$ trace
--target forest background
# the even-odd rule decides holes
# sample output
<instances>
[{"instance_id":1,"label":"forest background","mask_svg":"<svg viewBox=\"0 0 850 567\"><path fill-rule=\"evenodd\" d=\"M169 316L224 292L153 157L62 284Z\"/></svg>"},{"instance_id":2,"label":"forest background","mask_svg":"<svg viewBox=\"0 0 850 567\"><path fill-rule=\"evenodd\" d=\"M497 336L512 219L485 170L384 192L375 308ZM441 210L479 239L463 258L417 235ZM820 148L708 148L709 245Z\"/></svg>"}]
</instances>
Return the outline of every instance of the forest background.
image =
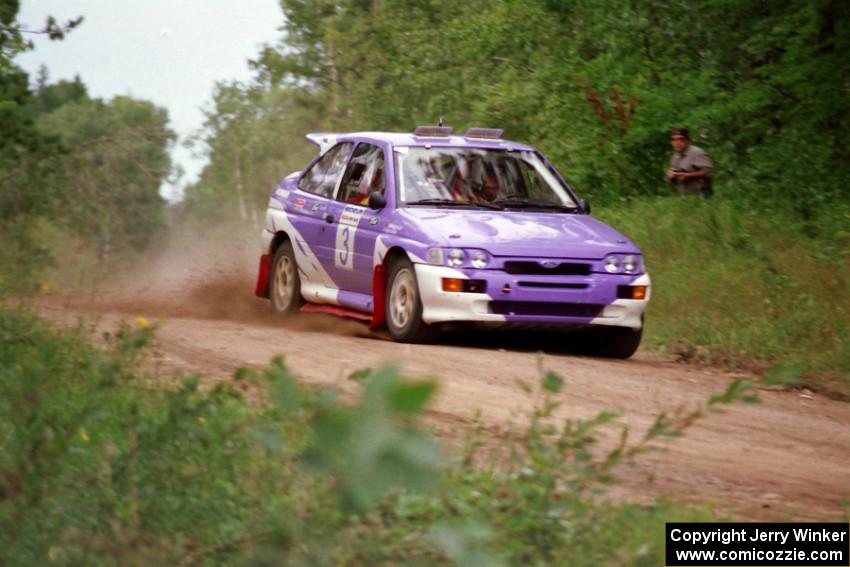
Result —
<instances>
[{"instance_id":1,"label":"forest background","mask_svg":"<svg viewBox=\"0 0 850 567\"><path fill-rule=\"evenodd\" d=\"M157 191L172 170L168 152L175 139L164 110L134 98L91 99L80 80L50 83L46 75L30 78L14 64L14 56L29 46L16 21L17 1L0 2L0 240L0 294L67 285L70 264L88 277L133 265L134 255L162 245L163 234L204 236L226 226L250 235L259 230L269 192L279 179L303 166L315 151L302 137L307 131L406 130L442 119L459 130L472 126L501 127L507 137L540 147L580 195L593 201L595 215L623 231L643 248L655 288L644 344L678 358L764 371L780 369L839 396L848 393L850 310L850 153L846 141L850 116L850 11L847 2L731 0L659 2L590 1L282 0L281 41L256 55L253 82L219 84L194 147L208 155L208 165L180 203L168 205ZM676 199L663 177L670 154L669 128L689 126L694 142L708 151L716 163L715 196L710 202ZM59 39L78 22L50 22L41 30Z\"/></svg>"},{"instance_id":2,"label":"forest background","mask_svg":"<svg viewBox=\"0 0 850 567\"><path fill-rule=\"evenodd\" d=\"M507 565L659 565L664 558L664 522L730 520L725 511L652 499L639 503L615 501L607 491L617 468L731 402L757 402L760 387L802 385L850 399L850 152L845 141L850 123L850 4L841 0L569 1L559 0L284 0L281 41L256 55L252 82L219 84L194 145L210 162L179 203L167 204L158 191L173 171L170 155L175 139L164 110L134 97L92 98L81 80L50 82L45 71L31 78L14 63L32 31L60 41L84 20L48 21L39 30L21 30L17 0L0 1L0 563L20 565L68 564ZM348 377L363 386L359 400L300 385L279 357L263 370L245 369L209 388L192 375L157 381L144 354L157 329L145 318L95 337L88 326L60 330L18 308L20 296L97 289L112 276L144 270L153 254L177 243L193 252L236 238L257 242L269 193L279 179L303 166L316 150L302 138L309 131L408 130L441 119L460 130L473 126L503 127L507 137L539 146L601 218L634 239L644 252L654 287L643 344L679 359L763 373L763 381L737 379L699 406L657 416L644 432L628 432L610 411L564 421L555 418L564 379L540 366L538 384L521 384L535 406L500 436L472 416L447 455L420 423L437 382L405 379L392 368L363 369ZM717 164L714 199L679 199L664 181L673 126L687 126ZM245 274L244 293L250 297L253 274Z\"/></svg>"}]
</instances>

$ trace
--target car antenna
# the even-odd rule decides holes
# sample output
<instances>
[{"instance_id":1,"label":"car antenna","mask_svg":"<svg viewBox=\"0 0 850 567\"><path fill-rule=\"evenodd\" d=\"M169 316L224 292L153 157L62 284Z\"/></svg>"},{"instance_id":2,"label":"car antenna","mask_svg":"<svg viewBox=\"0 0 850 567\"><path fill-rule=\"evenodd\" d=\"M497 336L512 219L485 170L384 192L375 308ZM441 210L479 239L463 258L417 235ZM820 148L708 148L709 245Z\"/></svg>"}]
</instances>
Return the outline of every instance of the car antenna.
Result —
<instances>
[{"instance_id":1,"label":"car antenna","mask_svg":"<svg viewBox=\"0 0 850 567\"><path fill-rule=\"evenodd\" d=\"M443 127L443 119L440 115L438 125L439 127Z\"/></svg>"}]
</instances>

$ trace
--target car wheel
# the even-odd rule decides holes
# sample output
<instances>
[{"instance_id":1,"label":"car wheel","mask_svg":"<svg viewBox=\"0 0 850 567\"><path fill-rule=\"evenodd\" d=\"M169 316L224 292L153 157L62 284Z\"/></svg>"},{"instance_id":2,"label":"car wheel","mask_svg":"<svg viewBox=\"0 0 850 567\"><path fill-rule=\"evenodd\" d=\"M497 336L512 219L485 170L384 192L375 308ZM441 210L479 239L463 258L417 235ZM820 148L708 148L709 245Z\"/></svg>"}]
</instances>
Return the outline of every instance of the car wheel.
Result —
<instances>
[{"instance_id":1,"label":"car wheel","mask_svg":"<svg viewBox=\"0 0 850 567\"><path fill-rule=\"evenodd\" d=\"M300 279L293 249L290 241L285 241L279 247L274 257L272 268L272 275L270 285L270 297L273 310L283 317L299 310L304 303L301 293Z\"/></svg>"},{"instance_id":2,"label":"car wheel","mask_svg":"<svg viewBox=\"0 0 850 567\"><path fill-rule=\"evenodd\" d=\"M424 342L434 339L438 333L437 327L426 324L422 319L422 304L413 264L406 258L400 258L391 264L387 279L387 288L385 308L386 323L388 332L393 339L400 342Z\"/></svg>"},{"instance_id":3,"label":"car wheel","mask_svg":"<svg viewBox=\"0 0 850 567\"><path fill-rule=\"evenodd\" d=\"M632 356L638 348L642 339L643 327L637 330L623 327L611 327L603 329L599 329L597 339L594 344L594 350L600 355L609 358L626 359Z\"/></svg>"}]
</instances>

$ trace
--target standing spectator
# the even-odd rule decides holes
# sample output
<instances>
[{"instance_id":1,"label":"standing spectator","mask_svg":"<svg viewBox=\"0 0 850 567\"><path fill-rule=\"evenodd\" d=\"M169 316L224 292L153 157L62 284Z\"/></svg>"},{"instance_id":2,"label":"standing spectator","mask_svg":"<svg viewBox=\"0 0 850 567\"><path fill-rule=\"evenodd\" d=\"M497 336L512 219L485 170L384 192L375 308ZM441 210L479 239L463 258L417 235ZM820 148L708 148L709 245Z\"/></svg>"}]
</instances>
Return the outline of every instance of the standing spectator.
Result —
<instances>
[{"instance_id":1,"label":"standing spectator","mask_svg":"<svg viewBox=\"0 0 850 567\"><path fill-rule=\"evenodd\" d=\"M709 198L713 193L711 176L713 167L712 161L704 150L690 143L689 133L686 128L676 128L671 131L671 141L674 151L667 174L668 183L677 185L680 196L701 194L704 198Z\"/></svg>"}]
</instances>

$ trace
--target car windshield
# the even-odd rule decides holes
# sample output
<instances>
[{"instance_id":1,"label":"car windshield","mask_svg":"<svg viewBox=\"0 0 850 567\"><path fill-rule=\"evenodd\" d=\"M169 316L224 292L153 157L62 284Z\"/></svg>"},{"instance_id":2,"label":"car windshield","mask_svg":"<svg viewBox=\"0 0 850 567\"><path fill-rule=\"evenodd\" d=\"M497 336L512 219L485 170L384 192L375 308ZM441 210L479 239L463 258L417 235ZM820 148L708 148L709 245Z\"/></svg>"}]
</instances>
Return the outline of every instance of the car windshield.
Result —
<instances>
[{"instance_id":1,"label":"car windshield","mask_svg":"<svg viewBox=\"0 0 850 567\"><path fill-rule=\"evenodd\" d=\"M395 152L399 181L399 197L402 203L410 204L437 205L441 203L454 205L471 204L491 204L501 208L520 208L546 210L575 209L576 204L561 182L537 153L532 151L473 148L441 147L397 147Z\"/></svg>"}]
</instances>

